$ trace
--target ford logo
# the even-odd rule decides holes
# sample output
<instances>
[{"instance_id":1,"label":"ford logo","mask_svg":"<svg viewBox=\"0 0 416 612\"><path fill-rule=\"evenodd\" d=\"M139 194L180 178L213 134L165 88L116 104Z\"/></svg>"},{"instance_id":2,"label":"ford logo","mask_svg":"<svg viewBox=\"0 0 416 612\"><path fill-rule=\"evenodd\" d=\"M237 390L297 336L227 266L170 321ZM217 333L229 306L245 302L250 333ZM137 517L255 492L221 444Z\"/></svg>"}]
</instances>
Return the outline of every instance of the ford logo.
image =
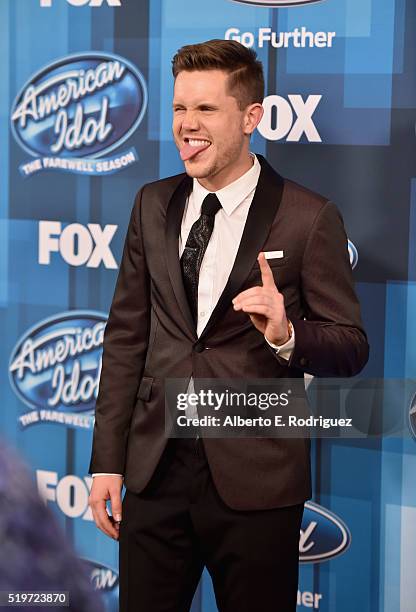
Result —
<instances>
[{"instance_id":1,"label":"ford logo","mask_svg":"<svg viewBox=\"0 0 416 612\"><path fill-rule=\"evenodd\" d=\"M41 414L41 420L54 420L57 411L80 413L94 410L100 376L103 336L107 317L102 313L87 310L65 312L42 321L28 330L18 341L12 352L9 367L9 374L12 387L19 398L33 409L38 409Z\"/></svg>"},{"instance_id":2,"label":"ford logo","mask_svg":"<svg viewBox=\"0 0 416 612\"><path fill-rule=\"evenodd\" d=\"M415 394L412 399L410 406L409 415L409 427L412 434L415 439L416 439L416 394Z\"/></svg>"},{"instance_id":3,"label":"ford logo","mask_svg":"<svg viewBox=\"0 0 416 612\"><path fill-rule=\"evenodd\" d=\"M65 158L94 158L109 153L129 138L142 121L147 105L147 90L143 76L135 66L125 59L113 54L92 52L69 56L54 62L32 76L17 96L12 107L11 120L13 134L18 143L32 156L58 156Z\"/></svg>"},{"instance_id":4,"label":"ford logo","mask_svg":"<svg viewBox=\"0 0 416 612\"><path fill-rule=\"evenodd\" d=\"M82 559L84 565L89 573L91 583L94 589L101 592L107 592L112 591L119 586L119 577L117 572L113 569L100 563L86 559Z\"/></svg>"},{"instance_id":5,"label":"ford logo","mask_svg":"<svg viewBox=\"0 0 416 612\"><path fill-rule=\"evenodd\" d=\"M232 1L251 5L262 6L270 8L275 7L289 7L306 5L324 1L325 0L232 0Z\"/></svg>"},{"instance_id":6,"label":"ford logo","mask_svg":"<svg viewBox=\"0 0 416 612\"><path fill-rule=\"evenodd\" d=\"M358 262L358 253L357 249L353 243L349 240L348 241L348 249L351 266L353 270L356 266Z\"/></svg>"},{"instance_id":7,"label":"ford logo","mask_svg":"<svg viewBox=\"0 0 416 612\"><path fill-rule=\"evenodd\" d=\"M314 563L324 561L335 557L345 552L351 543L351 535L348 529L341 519L333 513L321 506L313 502L306 502L305 505L301 529L299 547L299 561L305 563L310 562Z\"/></svg>"}]
</instances>

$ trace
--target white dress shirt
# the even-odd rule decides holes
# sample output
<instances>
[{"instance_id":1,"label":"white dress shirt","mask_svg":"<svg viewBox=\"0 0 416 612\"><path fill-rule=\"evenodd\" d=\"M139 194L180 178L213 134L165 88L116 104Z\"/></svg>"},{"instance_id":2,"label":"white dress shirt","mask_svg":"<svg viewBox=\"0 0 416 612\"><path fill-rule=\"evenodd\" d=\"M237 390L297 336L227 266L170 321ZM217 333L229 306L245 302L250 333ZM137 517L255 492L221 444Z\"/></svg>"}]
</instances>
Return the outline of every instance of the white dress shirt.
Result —
<instances>
[{"instance_id":1,"label":"white dress shirt","mask_svg":"<svg viewBox=\"0 0 416 612\"><path fill-rule=\"evenodd\" d=\"M252 153L253 165L244 175L225 187L215 192L222 206L215 216L214 228L211 236L201 265L199 277L198 294L197 336L200 336L225 287L236 257L251 203L253 199L261 169L260 164L256 156ZM188 199L182 219L181 230L179 238L179 258L182 255L189 233L194 222L200 217L203 200L210 193L194 177L193 182L193 189ZM284 344L278 347L269 342L270 346L278 351L279 356L288 361L293 351L295 340L293 331L291 339ZM185 411L186 416L192 417L196 416L196 408L189 406ZM193 392L193 380L191 379L188 389L188 393ZM105 474L97 473L92 476Z\"/></svg>"},{"instance_id":2,"label":"white dress shirt","mask_svg":"<svg viewBox=\"0 0 416 612\"><path fill-rule=\"evenodd\" d=\"M215 216L214 228L203 258L199 274L198 299L197 335L200 336L226 284L235 260L248 214L260 173L260 165L256 157L251 168L241 177L227 186L215 192L222 207ZM181 257L190 231L195 221L200 217L202 204L205 198L210 192L194 178L193 183L193 189L190 195L183 216L179 244L179 257Z\"/></svg>"}]
</instances>

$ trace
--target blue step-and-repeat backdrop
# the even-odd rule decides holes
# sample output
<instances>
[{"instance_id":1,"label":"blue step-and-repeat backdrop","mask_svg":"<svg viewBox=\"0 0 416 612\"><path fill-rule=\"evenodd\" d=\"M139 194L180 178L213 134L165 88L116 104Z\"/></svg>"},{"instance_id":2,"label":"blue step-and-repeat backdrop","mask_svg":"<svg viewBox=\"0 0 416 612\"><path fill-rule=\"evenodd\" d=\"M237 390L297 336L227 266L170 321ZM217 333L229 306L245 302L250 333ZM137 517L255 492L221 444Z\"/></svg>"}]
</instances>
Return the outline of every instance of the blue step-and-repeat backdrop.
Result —
<instances>
[{"instance_id":1,"label":"blue step-and-repeat backdrop","mask_svg":"<svg viewBox=\"0 0 416 612\"><path fill-rule=\"evenodd\" d=\"M344 217L356 283L371 347L371 358L362 376L402 379L416 377L416 2L412 0L208 0L0 0L0 327L0 386L2 395L0 429L6 441L18 447L32 469L40 493L55 512L80 557L87 560L95 588L103 594L108 612L117 611L118 583L117 544L96 529L87 502L92 479L88 474L94 407L99 379L103 331L116 279L121 252L134 195L142 184L182 171L183 167L171 136L172 55L182 45L212 38L234 39L256 49L264 64L266 79L265 115L253 139L252 150L264 155L280 173L336 201ZM315 441L313 447L314 497L305 510L299 546L301 567L297 609L327 612L413 612L416 608L416 440L410 437ZM194 601L193 612L214 612L216 608L209 575L204 575ZM416 406L409 409L409 429L416 420Z\"/></svg>"}]
</instances>

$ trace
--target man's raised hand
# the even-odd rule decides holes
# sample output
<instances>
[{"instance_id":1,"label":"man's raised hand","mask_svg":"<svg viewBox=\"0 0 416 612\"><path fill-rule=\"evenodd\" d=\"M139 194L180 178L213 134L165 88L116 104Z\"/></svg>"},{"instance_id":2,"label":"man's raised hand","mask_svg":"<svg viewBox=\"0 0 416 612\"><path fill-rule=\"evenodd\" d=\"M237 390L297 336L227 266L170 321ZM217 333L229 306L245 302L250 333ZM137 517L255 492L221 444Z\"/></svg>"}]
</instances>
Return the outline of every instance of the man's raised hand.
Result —
<instances>
[{"instance_id":1,"label":"man's raised hand","mask_svg":"<svg viewBox=\"0 0 416 612\"><path fill-rule=\"evenodd\" d=\"M260 252L257 259L259 263L261 273L262 285L250 288L240 293L232 300L235 311L240 310L248 314L253 324L267 339L271 344L281 345L289 340L288 325L283 296L279 291L275 283L272 271L263 252Z\"/></svg>"}]
</instances>

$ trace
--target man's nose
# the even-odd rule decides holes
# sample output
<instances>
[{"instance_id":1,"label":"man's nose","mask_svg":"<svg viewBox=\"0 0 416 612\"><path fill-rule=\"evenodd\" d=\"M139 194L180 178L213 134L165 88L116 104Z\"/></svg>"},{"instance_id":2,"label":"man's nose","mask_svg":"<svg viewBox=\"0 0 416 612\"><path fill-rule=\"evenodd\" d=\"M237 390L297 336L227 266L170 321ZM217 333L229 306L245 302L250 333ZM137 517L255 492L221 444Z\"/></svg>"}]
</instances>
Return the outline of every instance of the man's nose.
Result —
<instances>
[{"instance_id":1,"label":"man's nose","mask_svg":"<svg viewBox=\"0 0 416 612\"><path fill-rule=\"evenodd\" d=\"M186 111L184 118L183 116L182 129L185 130L197 130L199 127L199 119L196 111Z\"/></svg>"}]
</instances>

